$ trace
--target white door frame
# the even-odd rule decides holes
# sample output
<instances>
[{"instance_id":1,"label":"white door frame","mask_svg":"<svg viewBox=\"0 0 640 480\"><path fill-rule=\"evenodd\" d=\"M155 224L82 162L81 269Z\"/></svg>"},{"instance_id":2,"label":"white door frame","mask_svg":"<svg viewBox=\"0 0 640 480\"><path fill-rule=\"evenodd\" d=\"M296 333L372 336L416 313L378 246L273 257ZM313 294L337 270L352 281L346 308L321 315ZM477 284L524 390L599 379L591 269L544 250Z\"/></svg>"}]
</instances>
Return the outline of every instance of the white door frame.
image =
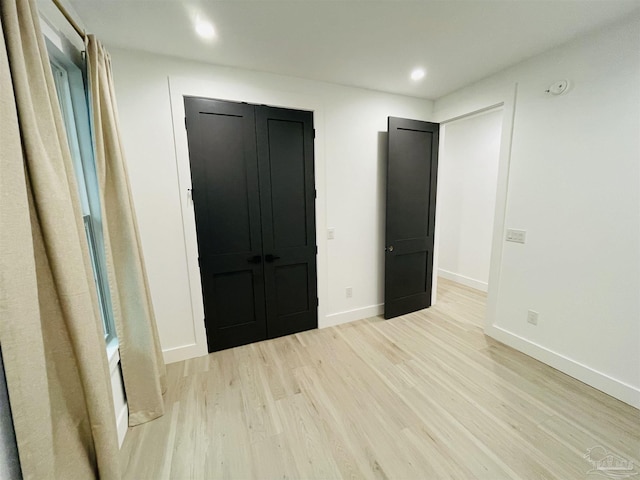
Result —
<instances>
[{"instance_id":1,"label":"white door frame","mask_svg":"<svg viewBox=\"0 0 640 480\"><path fill-rule=\"evenodd\" d=\"M484 113L497 108L503 108L503 117L497 179L497 186L488 287L487 304L484 327L485 333L490 334L496 317L504 241L503 242L508 195L508 184L516 100L517 94L517 83L505 88L499 88L487 95L476 103L472 105L466 105L440 113L437 120L442 126L454 121ZM432 304L436 305L437 299L438 245L440 233L439 219L441 214L439 197L436 202L436 225L434 235L434 255ZM444 143L444 135L440 135L440 152Z\"/></svg>"}]
</instances>

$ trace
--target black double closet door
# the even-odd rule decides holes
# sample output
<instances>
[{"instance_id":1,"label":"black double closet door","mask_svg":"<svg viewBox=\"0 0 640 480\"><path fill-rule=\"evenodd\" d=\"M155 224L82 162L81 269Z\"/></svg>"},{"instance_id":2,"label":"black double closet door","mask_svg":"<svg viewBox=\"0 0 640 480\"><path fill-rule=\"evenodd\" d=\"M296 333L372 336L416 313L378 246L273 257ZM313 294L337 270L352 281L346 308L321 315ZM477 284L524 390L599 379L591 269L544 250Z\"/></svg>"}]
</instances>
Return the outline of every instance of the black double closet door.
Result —
<instances>
[{"instance_id":1,"label":"black double closet door","mask_svg":"<svg viewBox=\"0 0 640 480\"><path fill-rule=\"evenodd\" d=\"M186 120L201 277L209 352L311 329L317 327L317 304L315 202L313 141L313 113L309 112L191 97L185 97Z\"/></svg>"}]
</instances>

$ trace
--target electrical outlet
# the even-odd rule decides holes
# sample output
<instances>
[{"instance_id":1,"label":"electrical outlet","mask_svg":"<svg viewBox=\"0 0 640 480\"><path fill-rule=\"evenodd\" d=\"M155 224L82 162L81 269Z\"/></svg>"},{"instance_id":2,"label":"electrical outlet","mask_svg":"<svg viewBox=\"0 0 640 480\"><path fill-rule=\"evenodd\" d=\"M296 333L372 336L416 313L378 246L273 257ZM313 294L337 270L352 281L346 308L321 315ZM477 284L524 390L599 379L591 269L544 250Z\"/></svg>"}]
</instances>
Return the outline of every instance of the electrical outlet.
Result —
<instances>
[{"instance_id":1,"label":"electrical outlet","mask_svg":"<svg viewBox=\"0 0 640 480\"><path fill-rule=\"evenodd\" d=\"M327 232L327 237L329 240L333 240L335 237L335 229L333 228L329 228Z\"/></svg>"},{"instance_id":2,"label":"electrical outlet","mask_svg":"<svg viewBox=\"0 0 640 480\"><path fill-rule=\"evenodd\" d=\"M526 231L522 230L512 229L507 229L506 236L506 240L510 242L525 244L526 236Z\"/></svg>"},{"instance_id":3,"label":"electrical outlet","mask_svg":"<svg viewBox=\"0 0 640 480\"><path fill-rule=\"evenodd\" d=\"M528 310L527 319L528 324L537 325L538 323L538 319L539 313L535 311L531 310Z\"/></svg>"},{"instance_id":4,"label":"electrical outlet","mask_svg":"<svg viewBox=\"0 0 640 480\"><path fill-rule=\"evenodd\" d=\"M352 287L347 287L346 290L346 298L352 298L353 294L353 290Z\"/></svg>"}]
</instances>

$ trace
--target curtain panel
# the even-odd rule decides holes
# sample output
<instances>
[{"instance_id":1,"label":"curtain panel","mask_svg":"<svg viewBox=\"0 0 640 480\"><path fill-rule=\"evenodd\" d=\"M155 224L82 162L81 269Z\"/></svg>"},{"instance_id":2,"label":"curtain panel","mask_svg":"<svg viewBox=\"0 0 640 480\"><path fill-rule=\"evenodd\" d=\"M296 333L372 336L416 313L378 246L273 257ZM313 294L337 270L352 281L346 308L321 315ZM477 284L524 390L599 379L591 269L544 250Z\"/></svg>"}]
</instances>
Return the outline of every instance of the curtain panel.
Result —
<instances>
[{"instance_id":1,"label":"curtain panel","mask_svg":"<svg viewBox=\"0 0 640 480\"><path fill-rule=\"evenodd\" d=\"M34 1L25 0L1 0L0 5L1 31L0 48L0 338L19 454L24 478L31 479L120 479L119 454L109 373L95 287L72 163L48 58Z\"/></svg>"},{"instance_id":2,"label":"curtain panel","mask_svg":"<svg viewBox=\"0 0 640 480\"><path fill-rule=\"evenodd\" d=\"M108 278L112 299L114 318L119 344L122 371L129 412L129 425L134 426L154 419L164 414L163 393L166 389L165 366L161 350L144 261L119 128L110 57L93 35L88 35L86 46L90 85L92 118L95 141L96 168L100 192Z\"/></svg>"}]
</instances>

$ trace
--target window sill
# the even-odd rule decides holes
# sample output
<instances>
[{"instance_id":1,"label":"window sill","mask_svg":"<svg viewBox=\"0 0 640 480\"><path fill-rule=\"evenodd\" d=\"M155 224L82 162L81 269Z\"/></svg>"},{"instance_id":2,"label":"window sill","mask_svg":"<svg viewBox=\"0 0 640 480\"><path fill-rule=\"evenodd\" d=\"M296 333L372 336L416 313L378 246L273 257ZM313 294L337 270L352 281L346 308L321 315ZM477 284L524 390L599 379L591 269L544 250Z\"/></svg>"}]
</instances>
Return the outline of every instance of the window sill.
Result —
<instances>
[{"instance_id":1,"label":"window sill","mask_svg":"<svg viewBox=\"0 0 640 480\"><path fill-rule=\"evenodd\" d=\"M118 339L114 338L106 344L108 362L109 364L109 371L112 375L117 368L118 368L118 364L120 360Z\"/></svg>"}]
</instances>

